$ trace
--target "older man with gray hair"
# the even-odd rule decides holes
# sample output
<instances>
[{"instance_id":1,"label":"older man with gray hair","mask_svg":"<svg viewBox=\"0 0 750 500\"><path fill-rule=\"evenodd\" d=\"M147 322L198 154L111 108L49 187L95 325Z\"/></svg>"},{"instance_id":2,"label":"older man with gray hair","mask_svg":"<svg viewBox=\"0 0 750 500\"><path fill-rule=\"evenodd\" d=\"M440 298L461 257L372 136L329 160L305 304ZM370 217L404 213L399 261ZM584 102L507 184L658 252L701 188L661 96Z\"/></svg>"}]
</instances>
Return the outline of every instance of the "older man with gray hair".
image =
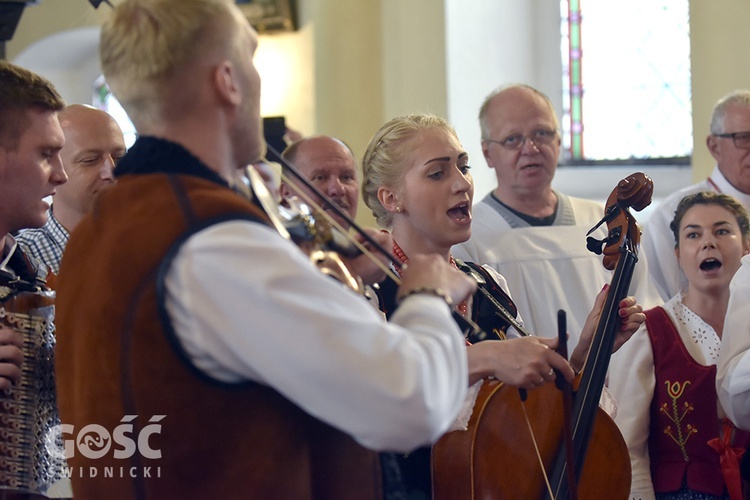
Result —
<instances>
[{"instance_id":1,"label":"older man with gray hair","mask_svg":"<svg viewBox=\"0 0 750 500\"><path fill-rule=\"evenodd\" d=\"M707 179L677 191L665 198L649 217L643 228L642 248L648 259L650 277L665 302L686 286L687 281L678 264L675 252L675 244L669 226L678 203L686 196L702 191L708 191L727 194L733 197L750 210L750 90L737 90L721 98L714 107L710 125L710 132L706 140L707 147L716 161L715 167Z\"/></svg>"},{"instance_id":2,"label":"older man with gray hair","mask_svg":"<svg viewBox=\"0 0 750 500\"><path fill-rule=\"evenodd\" d=\"M486 98L479 112L482 148L487 165L495 171L498 186L473 208L472 235L470 239L454 248L453 255L461 259L490 265L506 278L514 300L530 332L542 337L555 337L557 330L557 310L566 310L570 349L576 345L591 305L601 288L612 280L612 274L603 267L601 257L589 251L586 244L587 233L604 216L604 206L599 202L570 196L553 189L552 184L560 154L561 140L557 115L550 99L537 89L523 84L514 84L497 89ZM655 305L658 297L647 281L643 262L638 262L630 291L644 308ZM592 235L599 239L606 237L607 229L603 225ZM619 179L612 178L612 188L616 186Z\"/></svg>"}]
</instances>

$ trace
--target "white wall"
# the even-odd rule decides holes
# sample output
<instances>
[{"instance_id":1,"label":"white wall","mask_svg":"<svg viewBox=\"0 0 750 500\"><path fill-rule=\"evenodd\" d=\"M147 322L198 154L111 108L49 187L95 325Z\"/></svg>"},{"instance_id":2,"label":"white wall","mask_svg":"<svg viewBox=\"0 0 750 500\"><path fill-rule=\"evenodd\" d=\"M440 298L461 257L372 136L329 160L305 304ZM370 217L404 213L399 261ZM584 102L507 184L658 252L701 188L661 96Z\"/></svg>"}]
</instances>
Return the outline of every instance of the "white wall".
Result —
<instances>
[{"instance_id":1,"label":"white wall","mask_svg":"<svg viewBox=\"0 0 750 500\"><path fill-rule=\"evenodd\" d=\"M446 55L442 49L446 43L446 34L444 26L445 15L442 2L432 0L384 0L382 10L383 84L384 98L382 123L400 115L415 113L429 113L446 117Z\"/></svg>"},{"instance_id":2,"label":"white wall","mask_svg":"<svg viewBox=\"0 0 750 500\"><path fill-rule=\"evenodd\" d=\"M710 115L715 102L723 96L737 89L750 89L750 66L748 62L747 49L750 45L750 30L747 25L750 18L750 2L746 0L690 0L691 59L692 70L694 152L692 160L694 180L704 179L712 170L714 162L707 150L705 142L709 129Z\"/></svg>"},{"instance_id":3,"label":"white wall","mask_svg":"<svg viewBox=\"0 0 750 500\"><path fill-rule=\"evenodd\" d=\"M44 76L54 83L58 91L67 103L92 103L93 83L101 73L97 51L99 35L99 27L91 26L56 33L34 42L25 48L14 58L13 62Z\"/></svg>"}]
</instances>

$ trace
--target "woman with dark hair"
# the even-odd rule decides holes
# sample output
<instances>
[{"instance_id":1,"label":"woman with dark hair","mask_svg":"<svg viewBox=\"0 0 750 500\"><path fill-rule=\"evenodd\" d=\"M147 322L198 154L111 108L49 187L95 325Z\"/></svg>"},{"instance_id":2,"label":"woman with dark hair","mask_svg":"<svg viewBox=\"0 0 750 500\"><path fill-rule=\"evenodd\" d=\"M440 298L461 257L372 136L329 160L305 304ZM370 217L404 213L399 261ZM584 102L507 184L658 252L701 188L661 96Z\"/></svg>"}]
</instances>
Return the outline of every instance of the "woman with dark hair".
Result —
<instances>
[{"instance_id":1,"label":"woman with dark hair","mask_svg":"<svg viewBox=\"0 0 750 500\"><path fill-rule=\"evenodd\" d=\"M663 305L645 312L646 322L633 337L612 359L609 381L609 388L619 402L616 420L629 447L633 474L631 499L689 499L742 498L736 447L744 448L749 442L747 433L739 431L717 411L716 368L729 296L729 285L743 258L750 250L750 226L745 208L729 195L701 192L682 198L671 224L675 242L675 253L689 285Z\"/></svg>"}]
</instances>

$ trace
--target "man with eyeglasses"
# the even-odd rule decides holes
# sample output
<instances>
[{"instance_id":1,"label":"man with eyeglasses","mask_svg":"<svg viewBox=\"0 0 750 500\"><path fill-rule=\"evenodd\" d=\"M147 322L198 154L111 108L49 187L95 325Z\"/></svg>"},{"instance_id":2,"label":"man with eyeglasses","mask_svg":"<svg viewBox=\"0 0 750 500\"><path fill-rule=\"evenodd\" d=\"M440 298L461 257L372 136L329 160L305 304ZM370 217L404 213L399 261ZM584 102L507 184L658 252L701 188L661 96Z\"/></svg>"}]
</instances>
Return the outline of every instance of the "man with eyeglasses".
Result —
<instances>
[{"instance_id":1,"label":"man with eyeglasses","mask_svg":"<svg viewBox=\"0 0 750 500\"><path fill-rule=\"evenodd\" d=\"M598 202L568 196L553 189L552 184L557 165L561 142L557 117L552 104L546 95L527 85L513 85L496 90L486 98L479 112L483 153L488 166L495 169L498 187L473 207L472 238L452 250L455 257L490 265L501 273L507 280L514 299L531 332L542 337L555 337L557 330L557 309L564 309L567 314L570 350L576 345L591 304L603 285L611 281L611 273L602 266L601 258L586 249L586 233L603 217L604 207ZM647 290L647 272L638 265L631 292L644 307L652 305L658 298L654 290ZM603 239L607 229L601 226L593 236Z\"/></svg>"},{"instance_id":2,"label":"man with eyeglasses","mask_svg":"<svg viewBox=\"0 0 750 500\"><path fill-rule=\"evenodd\" d=\"M687 280L678 265L674 250L674 240L668 227L679 201L687 195L702 191L710 191L731 195L750 210L750 90L737 90L721 98L714 107L710 125L710 133L707 138L707 147L716 161L716 165L709 177L705 180L677 191L666 198L662 202L654 211L643 228L642 248L648 259L650 277L663 299L667 300L686 286Z\"/></svg>"}]
</instances>

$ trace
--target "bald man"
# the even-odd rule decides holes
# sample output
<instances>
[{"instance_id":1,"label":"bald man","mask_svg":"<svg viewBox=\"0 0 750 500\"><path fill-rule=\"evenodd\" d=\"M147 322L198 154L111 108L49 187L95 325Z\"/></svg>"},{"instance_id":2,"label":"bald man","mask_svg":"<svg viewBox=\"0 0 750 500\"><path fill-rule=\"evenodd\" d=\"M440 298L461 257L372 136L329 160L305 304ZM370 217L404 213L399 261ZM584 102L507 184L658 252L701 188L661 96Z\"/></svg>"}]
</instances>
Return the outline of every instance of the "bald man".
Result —
<instances>
[{"instance_id":1,"label":"bald man","mask_svg":"<svg viewBox=\"0 0 750 500\"><path fill-rule=\"evenodd\" d=\"M62 254L71 232L86 213L92 208L94 201L100 192L114 183L113 169L118 160L125 155L126 148L123 134L118 124L108 113L88 105L74 104L66 107L59 113L59 120L65 136L65 144L61 152L61 156L64 168L68 176L68 182L56 188L48 215L47 221L41 228L27 229L18 236L17 241L28 254L47 266L52 273L58 274Z\"/></svg>"},{"instance_id":2,"label":"bald man","mask_svg":"<svg viewBox=\"0 0 750 500\"><path fill-rule=\"evenodd\" d=\"M341 141L332 137L322 135L302 139L292 144L283 152L282 157L296 167L298 171L308 179L334 202L353 220L356 216L359 197L359 187L357 167L356 161L350 149ZM282 172L287 179L283 179L280 188L281 198L286 199L298 195L299 190L311 197L315 203L322 204L322 200L318 199L309 189L302 187L296 179L283 168ZM350 224L329 207L324 208L339 223L347 230Z\"/></svg>"},{"instance_id":3,"label":"bald man","mask_svg":"<svg viewBox=\"0 0 750 500\"><path fill-rule=\"evenodd\" d=\"M352 152L346 144L340 140L329 136L321 135L301 139L283 150L282 157L294 166L297 170L334 203L352 220L356 218L359 200L359 179L357 163ZM305 187L282 164L282 179L279 191L283 200L288 200L302 193L311 199L316 204L323 206L325 211L345 230L350 230L350 223L342 217L309 189ZM370 256L362 255L355 258L345 260L347 266L355 275L360 276L365 284L378 283L385 279L385 274ZM373 229L366 229L367 233L383 248L392 248L392 240L390 234ZM354 237L368 249L372 250L371 246L360 236ZM388 262L381 256L380 260L383 266Z\"/></svg>"}]
</instances>

